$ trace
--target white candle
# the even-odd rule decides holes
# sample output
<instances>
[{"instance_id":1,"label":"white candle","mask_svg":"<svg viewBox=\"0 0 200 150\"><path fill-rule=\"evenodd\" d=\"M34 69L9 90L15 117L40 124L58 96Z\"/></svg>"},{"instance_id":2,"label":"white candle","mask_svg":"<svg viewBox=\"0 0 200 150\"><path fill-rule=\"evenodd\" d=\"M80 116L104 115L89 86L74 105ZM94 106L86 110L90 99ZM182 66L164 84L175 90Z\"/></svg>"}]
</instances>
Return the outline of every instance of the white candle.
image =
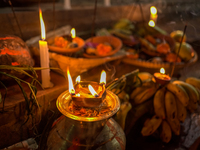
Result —
<instances>
[{"instance_id":1,"label":"white candle","mask_svg":"<svg viewBox=\"0 0 200 150\"><path fill-rule=\"evenodd\" d=\"M42 40L39 40L40 56L40 63L42 68L49 68L49 53L48 48L47 41L45 41L45 27L44 22L42 17L42 13L40 9L39 15L40 15L41 32L41 36ZM42 87L45 88L53 87L53 85L50 81L50 69L43 69L45 70L41 70Z\"/></svg>"},{"instance_id":2,"label":"white candle","mask_svg":"<svg viewBox=\"0 0 200 150\"><path fill-rule=\"evenodd\" d=\"M110 0L104 0L104 5L106 6L110 6L111 5Z\"/></svg>"},{"instance_id":3,"label":"white candle","mask_svg":"<svg viewBox=\"0 0 200 150\"><path fill-rule=\"evenodd\" d=\"M71 1L69 0L64 0L64 8L67 9L71 9Z\"/></svg>"}]
</instances>

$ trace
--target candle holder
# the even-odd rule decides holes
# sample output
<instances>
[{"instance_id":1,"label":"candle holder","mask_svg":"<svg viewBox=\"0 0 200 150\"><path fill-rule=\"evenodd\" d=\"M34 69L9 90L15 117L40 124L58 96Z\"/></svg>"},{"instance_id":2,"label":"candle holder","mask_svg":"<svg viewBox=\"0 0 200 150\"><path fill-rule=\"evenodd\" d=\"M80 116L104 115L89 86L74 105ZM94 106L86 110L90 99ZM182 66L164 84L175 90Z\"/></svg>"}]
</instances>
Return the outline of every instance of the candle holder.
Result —
<instances>
[{"instance_id":1,"label":"candle holder","mask_svg":"<svg viewBox=\"0 0 200 150\"><path fill-rule=\"evenodd\" d=\"M90 81L80 81L74 85L75 90L75 94L71 94L72 100L75 105L82 107L99 107L103 100L106 96L106 91L105 84L100 84L96 82ZM88 88L89 83L92 86L97 93L97 95L93 96L90 92Z\"/></svg>"},{"instance_id":2,"label":"candle holder","mask_svg":"<svg viewBox=\"0 0 200 150\"><path fill-rule=\"evenodd\" d=\"M160 83L162 85L166 85L167 84L171 81L171 77L168 76L168 75L161 73L154 73L154 77L157 83Z\"/></svg>"}]
</instances>

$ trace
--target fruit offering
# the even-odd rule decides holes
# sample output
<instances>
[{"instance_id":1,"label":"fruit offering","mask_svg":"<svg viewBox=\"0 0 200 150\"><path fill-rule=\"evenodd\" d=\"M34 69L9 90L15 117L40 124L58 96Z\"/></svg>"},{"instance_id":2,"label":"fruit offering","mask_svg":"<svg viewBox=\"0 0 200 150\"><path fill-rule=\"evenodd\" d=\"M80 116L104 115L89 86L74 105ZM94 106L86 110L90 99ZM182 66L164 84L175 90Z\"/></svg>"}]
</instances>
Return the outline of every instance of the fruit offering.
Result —
<instances>
[{"instance_id":1,"label":"fruit offering","mask_svg":"<svg viewBox=\"0 0 200 150\"><path fill-rule=\"evenodd\" d=\"M73 48L78 47L78 44L70 37L72 36L66 36L68 35L65 36L55 37L54 41L54 45L61 48Z\"/></svg>"},{"instance_id":2,"label":"fruit offering","mask_svg":"<svg viewBox=\"0 0 200 150\"><path fill-rule=\"evenodd\" d=\"M85 51L87 54L101 56L105 56L113 50L112 46L108 43L98 43L100 44L96 43L88 42L86 43L86 47Z\"/></svg>"},{"instance_id":3,"label":"fruit offering","mask_svg":"<svg viewBox=\"0 0 200 150\"><path fill-rule=\"evenodd\" d=\"M180 135L181 131L181 123L185 121L187 113L193 113L197 108L199 103L200 95L200 79L192 77L188 77L185 82L177 80L171 82L165 85L158 85L148 73L142 73L141 79L142 81L142 84L133 90L130 96L130 101L133 106L138 106L142 105L147 101L152 101L153 107L154 112L150 118L148 117L145 122L144 120L143 127L141 130L141 134L144 136L149 136L155 133L159 133L160 138L163 142L168 143L171 139L173 134L176 135ZM153 80L144 80L142 79L147 77Z\"/></svg>"}]
</instances>

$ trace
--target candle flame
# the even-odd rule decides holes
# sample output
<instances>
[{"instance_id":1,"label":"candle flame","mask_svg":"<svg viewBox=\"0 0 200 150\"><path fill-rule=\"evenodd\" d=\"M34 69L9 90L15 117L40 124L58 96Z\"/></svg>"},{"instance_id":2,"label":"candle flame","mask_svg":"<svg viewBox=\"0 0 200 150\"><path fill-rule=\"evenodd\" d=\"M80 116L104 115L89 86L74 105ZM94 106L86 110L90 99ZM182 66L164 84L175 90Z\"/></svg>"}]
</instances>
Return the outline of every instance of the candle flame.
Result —
<instances>
[{"instance_id":1,"label":"candle flame","mask_svg":"<svg viewBox=\"0 0 200 150\"><path fill-rule=\"evenodd\" d=\"M71 31L72 38L75 38L76 37L76 33L74 28L72 28Z\"/></svg>"},{"instance_id":2,"label":"candle flame","mask_svg":"<svg viewBox=\"0 0 200 150\"><path fill-rule=\"evenodd\" d=\"M79 97L80 97L80 94L78 93L74 96Z\"/></svg>"},{"instance_id":3,"label":"candle flame","mask_svg":"<svg viewBox=\"0 0 200 150\"><path fill-rule=\"evenodd\" d=\"M89 83L88 88L89 90L93 96L98 97L98 94L97 93L91 85Z\"/></svg>"},{"instance_id":4,"label":"candle flame","mask_svg":"<svg viewBox=\"0 0 200 150\"><path fill-rule=\"evenodd\" d=\"M100 83L101 84L106 84L106 72L104 70L101 72Z\"/></svg>"},{"instance_id":5,"label":"candle flame","mask_svg":"<svg viewBox=\"0 0 200 150\"><path fill-rule=\"evenodd\" d=\"M152 20L150 20L148 24L149 26L154 27L155 27L155 22Z\"/></svg>"},{"instance_id":6,"label":"candle flame","mask_svg":"<svg viewBox=\"0 0 200 150\"><path fill-rule=\"evenodd\" d=\"M156 15L157 14L157 10L155 6L151 6L150 9L150 11L152 15Z\"/></svg>"},{"instance_id":7,"label":"candle flame","mask_svg":"<svg viewBox=\"0 0 200 150\"><path fill-rule=\"evenodd\" d=\"M69 70L69 68L67 68L67 73L69 86L69 93L71 94L75 94L75 91L72 80Z\"/></svg>"},{"instance_id":8,"label":"candle flame","mask_svg":"<svg viewBox=\"0 0 200 150\"><path fill-rule=\"evenodd\" d=\"M165 69L163 68L161 68L160 71L161 74L165 74Z\"/></svg>"},{"instance_id":9,"label":"candle flame","mask_svg":"<svg viewBox=\"0 0 200 150\"><path fill-rule=\"evenodd\" d=\"M41 9L39 9L39 15L41 28L41 36L42 40L45 40L46 36L45 31L45 25L43 20L42 13Z\"/></svg>"},{"instance_id":10,"label":"candle flame","mask_svg":"<svg viewBox=\"0 0 200 150\"><path fill-rule=\"evenodd\" d=\"M79 83L81 79L80 74L78 77L77 75L76 82L77 83Z\"/></svg>"}]
</instances>

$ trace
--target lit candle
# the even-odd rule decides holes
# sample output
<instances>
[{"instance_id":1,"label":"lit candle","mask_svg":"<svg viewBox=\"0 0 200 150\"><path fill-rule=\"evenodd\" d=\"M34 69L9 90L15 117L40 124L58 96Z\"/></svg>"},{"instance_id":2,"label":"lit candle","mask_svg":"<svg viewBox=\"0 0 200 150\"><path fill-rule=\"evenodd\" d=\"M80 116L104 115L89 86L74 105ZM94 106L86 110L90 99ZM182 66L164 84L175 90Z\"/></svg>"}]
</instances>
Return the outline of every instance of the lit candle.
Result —
<instances>
[{"instance_id":1,"label":"lit candle","mask_svg":"<svg viewBox=\"0 0 200 150\"><path fill-rule=\"evenodd\" d=\"M46 38L45 31L45 27L43 19L41 10L39 10L40 23L41 27L41 36L42 40L39 40L40 56L40 63L42 68L49 68L49 55L47 41L45 41L45 36ZM53 85L50 81L50 69L43 69L45 70L41 70L42 87L45 88L53 87Z\"/></svg>"},{"instance_id":2,"label":"lit candle","mask_svg":"<svg viewBox=\"0 0 200 150\"><path fill-rule=\"evenodd\" d=\"M71 31L71 36L73 40L76 36L75 28L72 28Z\"/></svg>"},{"instance_id":3,"label":"lit candle","mask_svg":"<svg viewBox=\"0 0 200 150\"><path fill-rule=\"evenodd\" d=\"M171 80L171 78L169 77L170 76L165 74L165 70L166 69L162 68L160 69L160 73L154 73L154 77L156 81L157 82L161 84L162 85L164 85L170 82Z\"/></svg>"},{"instance_id":4,"label":"lit candle","mask_svg":"<svg viewBox=\"0 0 200 150\"><path fill-rule=\"evenodd\" d=\"M154 21L155 25L156 24L158 15L157 14L157 10L155 6L151 6L150 11L151 15L150 16L150 20Z\"/></svg>"}]
</instances>

